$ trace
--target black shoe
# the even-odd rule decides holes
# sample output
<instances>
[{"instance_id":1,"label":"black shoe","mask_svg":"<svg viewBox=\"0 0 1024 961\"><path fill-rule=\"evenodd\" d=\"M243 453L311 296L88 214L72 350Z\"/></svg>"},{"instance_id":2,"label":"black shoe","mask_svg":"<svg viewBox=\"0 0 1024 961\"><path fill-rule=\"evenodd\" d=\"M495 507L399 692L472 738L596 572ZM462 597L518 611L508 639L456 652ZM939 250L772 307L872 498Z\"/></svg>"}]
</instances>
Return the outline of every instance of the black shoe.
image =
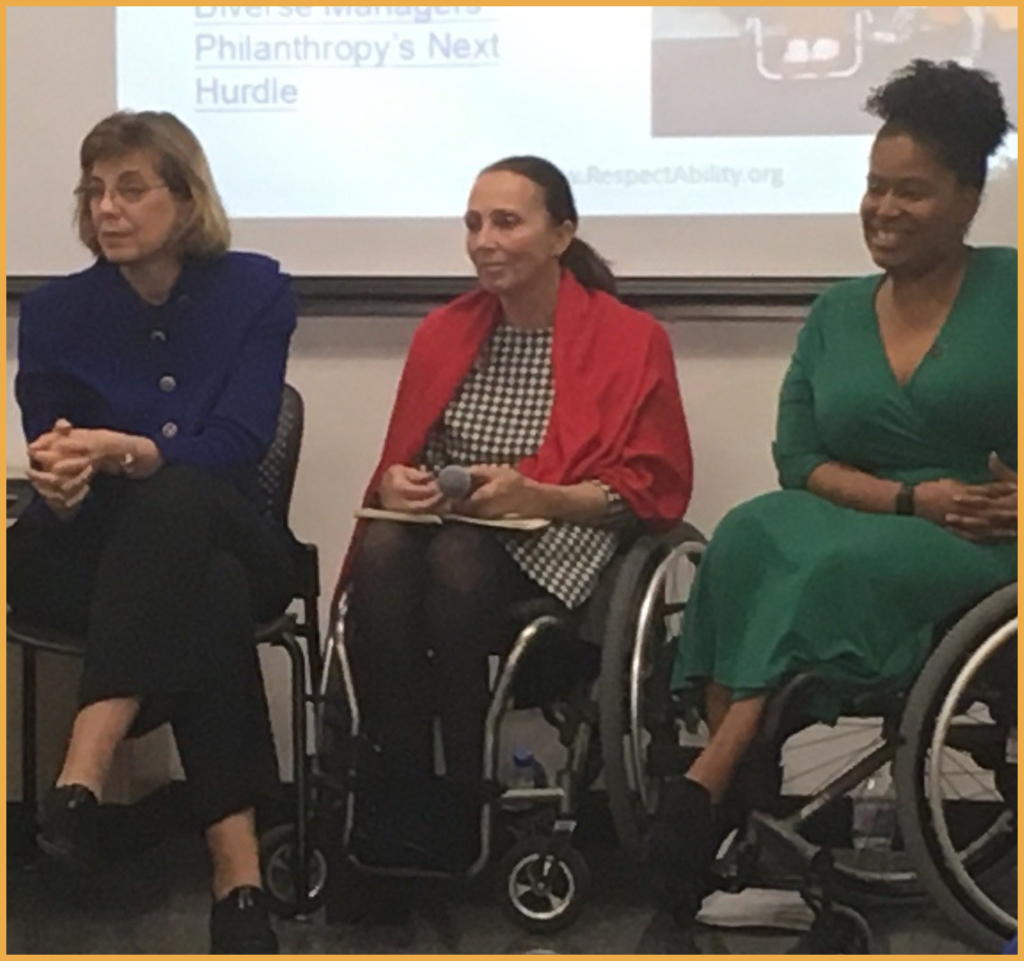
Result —
<instances>
[{"instance_id":1,"label":"black shoe","mask_svg":"<svg viewBox=\"0 0 1024 961\"><path fill-rule=\"evenodd\" d=\"M866 921L856 910L843 906L833 905L818 912L811 927L787 953L792 954L824 955L871 954L871 931Z\"/></svg>"},{"instance_id":2,"label":"black shoe","mask_svg":"<svg viewBox=\"0 0 1024 961\"><path fill-rule=\"evenodd\" d=\"M373 790L365 789L356 799L355 822L351 840L351 851L362 865L375 868L409 868L458 875L465 873L479 855L481 807L485 798L479 783L461 784L448 779L434 778L407 784L384 784Z\"/></svg>"},{"instance_id":3,"label":"black shoe","mask_svg":"<svg viewBox=\"0 0 1024 961\"><path fill-rule=\"evenodd\" d=\"M329 923L375 926L389 926L400 927L411 923L414 885L411 878L375 875L361 872L345 861L336 872L332 869L327 918Z\"/></svg>"},{"instance_id":4,"label":"black shoe","mask_svg":"<svg viewBox=\"0 0 1024 961\"><path fill-rule=\"evenodd\" d=\"M695 939L693 925L680 926L668 911L658 910L643 933L635 950L635 954L681 955L703 954Z\"/></svg>"},{"instance_id":5,"label":"black shoe","mask_svg":"<svg viewBox=\"0 0 1024 961\"><path fill-rule=\"evenodd\" d=\"M685 777L666 779L661 785L657 808L652 818L648 841L648 859L658 884L660 900L679 926L685 929L691 926L710 887L710 873L717 847L717 831L709 793L702 785Z\"/></svg>"},{"instance_id":6,"label":"black shoe","mask_svg":"<svg viewBox=\"0 0 1024 961\"><path fill-rule=\"evenodd\" d=\"M95 867L98 860L98 799L90 789L80 784L70 784L51 788L43 798L37 842L41 850L50 857L62 864L80 870L90 870Z\"/></svg>"},{"instance_id":7,"label":"black shoe","mask_svg":"<svg viewBox=\"0 0 1024 961\"><path fill-rule=\"evenodd\" d=\"M265 893L260 889L252 886L243 886L234 889L225 897L213 904L210 920L211 954L278 954L279 950L277 938L271 926Z\"/></svg>"}]
</instances>

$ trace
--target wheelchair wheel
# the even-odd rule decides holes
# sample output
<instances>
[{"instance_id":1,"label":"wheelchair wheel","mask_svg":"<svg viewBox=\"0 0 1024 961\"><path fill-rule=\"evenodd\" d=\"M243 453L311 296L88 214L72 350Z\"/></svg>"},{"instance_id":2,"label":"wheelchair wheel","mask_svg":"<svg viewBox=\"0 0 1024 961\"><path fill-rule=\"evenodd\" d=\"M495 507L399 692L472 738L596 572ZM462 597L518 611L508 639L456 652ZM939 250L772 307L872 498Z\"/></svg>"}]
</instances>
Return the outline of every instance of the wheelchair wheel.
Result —
<instances>
[{"instance_id":1,"label":"wheelchair wheel","mask_svg":"<svg viewBox=\"0 0 1024 961\"><path fill-rule=\"evenodd\" d=\"M954 626L928 660L908 699L895 766L899 822L920 881L946 916L966 936L988 950L996 951L1017 932L1016 866L1017 588L1015 583L987 597Z\"/></svg>"},{"instance_id":2,"label":"wheelchair wheel","mask_svg":"<svg viewBox=\"0 0 1024 961\"><path fill-rule=\"evenodd\" d=\"M646 756L651 740L678 742L678 721L669 709L669 686L674 657L677 614L683 605L666 602L666 586L679 558L686 558L686 571L674 572L689 585L707 540L689 524L681 525L674 549L653 538L641 538L626 555L612 591L603 633L601 671L598 683L599 730L606 791L615 829L622 848L633 858L642 858L645 823L656 802L656 785L646 771Z\"/></svg>"},{"instance_id":3,"label":"wheelchair wheel","mask_svg":"<svg viewBox=\"0 0 1024 961\"><path fill-rule=\"evenodd\" d=\"M325 895L328 873L327 859L320 849L310 843L306 905L299 905L295 878L296 836L295 824L288 823L276 826L260 837L260 862L263 885L272 911L280 917L294 917L300 913L312 913L322 904Z\"/></svg>"},{"instance_id":4,"label":"wheelchair wheel","mask_svg":"<svg viewBox=\"0 0 1024 961\"><path fill-rule=\"evenodd\" d=\"M549 839L538 835L524 838L504 856L499 869L499 896L506 912L517 925L533 933L551 933L568 927L578 916L589 888L590 874L585 860L579 852L570 848L562 854L549 853Z\"/></svg>"}]
</instances>

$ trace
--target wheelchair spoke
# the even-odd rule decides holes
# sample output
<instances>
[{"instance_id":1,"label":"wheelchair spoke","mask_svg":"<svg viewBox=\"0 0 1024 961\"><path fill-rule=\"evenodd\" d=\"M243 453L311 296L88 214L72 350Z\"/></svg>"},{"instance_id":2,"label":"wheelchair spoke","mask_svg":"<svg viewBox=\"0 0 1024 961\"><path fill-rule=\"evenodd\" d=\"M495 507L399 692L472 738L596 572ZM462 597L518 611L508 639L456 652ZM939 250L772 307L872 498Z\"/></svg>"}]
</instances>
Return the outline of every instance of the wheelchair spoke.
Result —
<instances>
[{"instance_id":1,"label":"wheelchair spoke","mask_svg":"<svg viewBox=\"0 0 1024 961\"><path fill-rule=\"evenodd\" d=\"M943 770L941 775L943 784L951 786L961 783L963 779L969 779L981 789L981 794L973 795L973 797L998 797L998 793L993 786L982 780L975 770L971 769L957 753L943 753L943 763L948 762L957 768L955 772L947 773Z\"/></svg>"},{"instance_id":2,"label":"wheelchair spoke","mask_svg":"<svg viewBox=\"0 0 1024 961\"><path fill-rule=\"evenodd\" d=\"M1014 818L1010 811L1003 810L993 822L989 829L977 837L960 852L961 860L964 864L970 864L978 855L991 845L994 840L1015 836Z\"/></svg>"},{"instance_id":3,"label":"wheelchair spoke","mask_svg":"<svg viewBox=\"0 0 1024 961\"><path fill-rule=\"evenodd\" d=\"M783 783L790 783L798 778L802 778L822 770L845 767L853 763L853 761L869 754L880 741L877 740L865 748L850 752L847 756L833 756L810 767L795 773L791 776L785 777Z\"/></svg>"},{"instance_id":4,"label":"wheelchair spoke","mask_svg":"<svg viewBox=\"0 0 1024 961\"><path fill-rule=\"evenodd\" d=\"M794 755L800 752L813 747L819 747L823 744L836 744L857 737L863 738L863 730L852 730L845 732L840 732L806 741L802 740L796 744L787 744L784 749L787 755ZM873 743L878 743L878 739Z\"/></svg>"}]
</instances>

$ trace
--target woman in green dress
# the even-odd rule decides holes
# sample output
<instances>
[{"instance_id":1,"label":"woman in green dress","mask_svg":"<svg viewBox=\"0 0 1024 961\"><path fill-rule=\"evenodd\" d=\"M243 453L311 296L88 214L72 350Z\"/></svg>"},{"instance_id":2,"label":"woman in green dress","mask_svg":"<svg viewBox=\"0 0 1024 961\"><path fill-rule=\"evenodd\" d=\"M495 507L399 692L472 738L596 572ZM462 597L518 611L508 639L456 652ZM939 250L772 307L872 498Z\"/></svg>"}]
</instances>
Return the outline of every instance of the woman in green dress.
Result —
<instances>
[{"instance_id":1,"label":"woman in green dress","mask_svg":"<svg viewBox=\"0 0 1024 961\"><path fill-rule=\"evenodd\" d=\"M715 811L757 729L767 694L793 673L812 669L824 682L813 715L831 723L850 696L908 686L927 656L934 625L1016 576L1016 249L969 247L964 240L980 201L989 159L1010 127L998 85L985 74L956 65L916 61L872 93L866 107L884 121L873 145L861 214L866 246L882 273L837 284L817 300L802 331L781 391L774 454L782 490L756 497L723 518L702 560L685 619L674 679L676 686L703 684L711 741L684 776L664 784L651 832L651 860L675 920L685 927L697 914L718 839Z\"/></svg>"}]
</instances>

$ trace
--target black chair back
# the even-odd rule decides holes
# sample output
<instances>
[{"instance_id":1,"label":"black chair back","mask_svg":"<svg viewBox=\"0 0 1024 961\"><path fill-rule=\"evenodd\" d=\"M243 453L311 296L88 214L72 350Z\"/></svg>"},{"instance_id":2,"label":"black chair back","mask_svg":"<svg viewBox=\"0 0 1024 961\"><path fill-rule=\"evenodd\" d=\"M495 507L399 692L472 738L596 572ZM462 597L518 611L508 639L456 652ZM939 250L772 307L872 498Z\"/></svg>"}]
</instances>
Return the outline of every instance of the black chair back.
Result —
<instances>
[{"instance_id":1,"label":"black chair back","mask_svg":"<svg viewBox=\"0 0 1024 961\"><path fill-rule=\"evenodd\" d=\"M280 411L274 438L267 452L257 469L257 505L261 513L287 528L289 511L297 470L304 426L304 403L298 391L289 384L284 384Z\"/></svg>"}]
</instances>

